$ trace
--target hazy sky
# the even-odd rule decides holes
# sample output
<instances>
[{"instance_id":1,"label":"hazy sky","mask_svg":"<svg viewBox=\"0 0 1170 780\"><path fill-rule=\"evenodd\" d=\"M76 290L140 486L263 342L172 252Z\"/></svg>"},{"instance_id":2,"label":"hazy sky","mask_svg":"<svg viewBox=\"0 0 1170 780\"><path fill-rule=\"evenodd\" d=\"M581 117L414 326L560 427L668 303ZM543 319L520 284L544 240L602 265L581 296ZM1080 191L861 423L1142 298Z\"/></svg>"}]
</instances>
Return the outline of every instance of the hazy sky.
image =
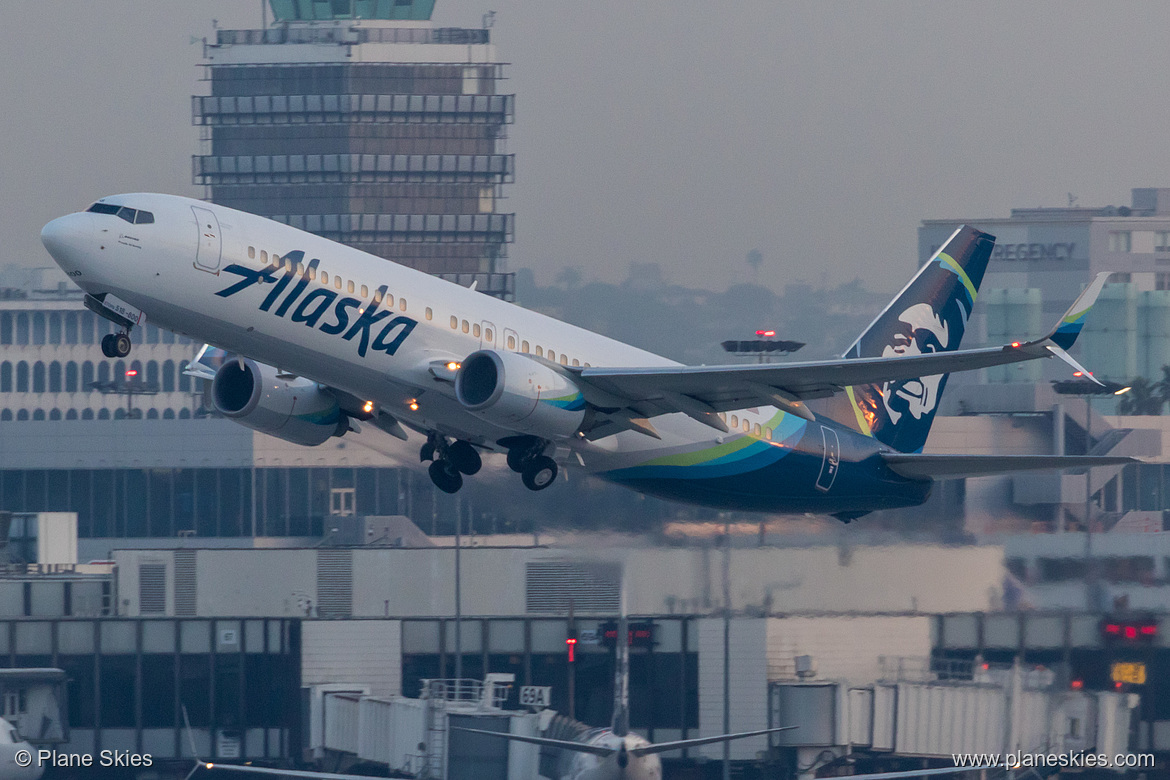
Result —
<instances>
[{"instance_id":1,"label":"hazy sky","mask_svg":"<svg viewBox=\"0 0 1170 780\"><path fill-rule=\"evenodd\" d=\"M518 215L511 265L532 267L546 284L564 266L579 266L587 278L620 281L631 262L658 262L671 282L717 289L752 278L744 257L754 247L764 254L759 280L779 290L789 280L841 282L859 276L875 289L897 289L914 269L917 225L922 218L1005 216L1013 206L1065 205L1071 191L1083 205L1128 204L1130 187L1169 185L1170 103L1159 88L1169 57L1170 4L1075 2L852 2L557 0L437 0L436 23L478 27L483 11L498 11L493 36L518 99L507 150L517 155L517 179L504 206ZM202 47L190 41L210 34L213 17L224 27L259 27L260 0L4 0L4 24L0 28L0 180L4 184L0 264L47 265L38 237L42 223L109 193L144 190L200 195L191 182L190 156L200 148L189 115Z\"/></svg>"}]
</instances>

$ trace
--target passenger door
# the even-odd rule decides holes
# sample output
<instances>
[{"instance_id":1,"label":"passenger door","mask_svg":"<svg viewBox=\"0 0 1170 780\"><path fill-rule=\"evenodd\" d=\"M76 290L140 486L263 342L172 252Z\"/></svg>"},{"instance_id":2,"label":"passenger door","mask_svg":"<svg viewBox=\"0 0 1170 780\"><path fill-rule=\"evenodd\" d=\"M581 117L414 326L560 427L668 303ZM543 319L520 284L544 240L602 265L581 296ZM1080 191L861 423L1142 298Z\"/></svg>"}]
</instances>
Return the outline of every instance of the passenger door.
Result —
<instances>
[{"instance_id":1,"label":"passenger door","mask_svg":"<svg viewBox=\"0 0 1170 780\"><path fill-rule=\"evenodd\" d=\"M199 235L195 267L218 275L222 251L222 238L219 223L214 213L208 209L193 205L192 209Z\"/></svg>"}]
</instances>

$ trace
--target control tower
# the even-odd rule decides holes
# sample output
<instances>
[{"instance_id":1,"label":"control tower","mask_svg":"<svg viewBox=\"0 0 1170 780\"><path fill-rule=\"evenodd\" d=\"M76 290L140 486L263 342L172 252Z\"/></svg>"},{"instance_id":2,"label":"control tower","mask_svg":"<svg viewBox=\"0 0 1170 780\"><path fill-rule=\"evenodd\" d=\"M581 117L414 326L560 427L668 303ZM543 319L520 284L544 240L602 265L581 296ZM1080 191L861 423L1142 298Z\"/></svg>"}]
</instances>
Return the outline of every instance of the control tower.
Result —
<instances>
[{"instance_id":1,"label":"control tower","mask_svg":"<svg viewBox=\"0 0 1170 780\"><path fill-rule=\"evenodd\" d=\"M435 0L269 0L263 30L216 30L214 42L206 41L203 66L209 94L193 97L193 123L201 129L202 153L193 157L193 178L212 202L266 216L405 265L511 300L514 275L505 272L506 247L513 239L514 214L499 211L504 185L513 180L514 156L502 153L506 127L514 118L514 94L500 94L504 64L498 61L488 28L439 28L430 22Z\"/></svg>"}]
</instances>

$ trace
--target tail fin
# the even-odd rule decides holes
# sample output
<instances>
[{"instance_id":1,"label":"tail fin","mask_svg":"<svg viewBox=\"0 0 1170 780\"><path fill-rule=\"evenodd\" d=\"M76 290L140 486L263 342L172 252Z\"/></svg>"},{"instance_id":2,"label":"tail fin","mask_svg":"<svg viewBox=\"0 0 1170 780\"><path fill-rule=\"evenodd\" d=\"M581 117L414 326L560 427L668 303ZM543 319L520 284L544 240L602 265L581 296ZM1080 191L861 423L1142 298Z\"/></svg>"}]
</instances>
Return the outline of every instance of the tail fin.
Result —
<instances>
[{"instance_id":1,"label":"tail fin","mask_svg":"<svg viewBox=\"0 0 1170 780\"><path fill-rule=\"evenodd\" d=\"M617 633L615 650L616 654L612 731L616 736L623 737L627 735L629 731L628 667L629 659L629 627L623 598Z\"/></svg>"},{"instance_id":2,"label":"tail fin","mask_svg":"<svg viewBox=\"0 0 1170 780\"><path fill-rule=\"evenodd\" d=\"M994 244L995 237L970 227L961 226L846 352L844 358L875 357L958 350ZM849 388L849 398L856 411L859 425L880 441L902 452L919 452L924 445L947 379L946 374Z\"/></svg>"}]
</instances>

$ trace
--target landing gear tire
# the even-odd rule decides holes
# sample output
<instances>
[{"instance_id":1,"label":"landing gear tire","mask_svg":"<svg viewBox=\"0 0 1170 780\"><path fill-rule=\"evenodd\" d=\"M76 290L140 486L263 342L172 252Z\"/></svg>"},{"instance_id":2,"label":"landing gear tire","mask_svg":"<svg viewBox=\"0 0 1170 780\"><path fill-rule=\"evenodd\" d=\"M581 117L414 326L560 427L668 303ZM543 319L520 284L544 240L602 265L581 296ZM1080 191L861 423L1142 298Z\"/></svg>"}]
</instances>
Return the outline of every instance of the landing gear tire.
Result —
<instances>
[{"instance_id":1,"label":"landing gear tire","mask_svg":"<svg viewBox=\"0 0 1170 780\"><path fill-rule=\"evenodd\" d=\"M435 459L436 446L432 440L428 440L425 444L422 445L419 455L420 462L431 461Z\"/></svg>"},{"instance_id":2,"label":"landing gear tire","mask_svg":"<svg viewBox=\"0 0 1170 780\"><path fill-rule=\"evenodd\" d=\"M115 339L114 334L107 334L102 337L100 344L102 353L108 358L113 358L117 356L116 352Z\"/></svg>"},{"instance_id":3,"label":"landing gear tire","mask_svg":"<svg viewBox=\"0 0 1170 780\"><path fill-rule=\"evenodd\" d=\"M546 456L538 456L526 464L522 473L522 481L527 488L534 491L542 490L554 483L558 473L558 468L554 460Z\"/></svg>"},{"instance_id":4,"label":"landing gear tire","mask_svg":"<svg viewBox=\"0 0 1170 780\"><path fill-rule=\"evenodd\" d=\"M443 460L434 460L428 468L429 476L436 487L442 491L451 494L458 492L463 484L462 475Z\"/></svg>"},{"instance_id":5,"label":"landing gear tire","mask_svg":"<svg viewBox=\"0 0 1170 780\"><path fill-rule=\"evenodd\" d=\"M525 453L519 448L513 448L508 450L506 458L508 467L516 473L523 473L524 469Z\"/></svg>"},{"instance_id":6,"label":"landing gear tire","mask_svg":"<svg viewBox=\"0 0 1170 780\"><path fill-rule=\"evenodd\" d=\"M477 450L468 442L460 440L451 444L447 449L447 458L453 467L463 474L470 476L479 472L482 466L482 459Z\"/></svg>"},{"instance_id":7,"label":"landing gear tire","mask_svg":"<svg viewBox=\"0 0 1170 780\"><path fill-rule=\"evenodd\" d=\"M114 357L124 358L130 354L132 347L132 343L128 334L123 332L113 335L113 342Z\"/></svg>"}]
</instances>

